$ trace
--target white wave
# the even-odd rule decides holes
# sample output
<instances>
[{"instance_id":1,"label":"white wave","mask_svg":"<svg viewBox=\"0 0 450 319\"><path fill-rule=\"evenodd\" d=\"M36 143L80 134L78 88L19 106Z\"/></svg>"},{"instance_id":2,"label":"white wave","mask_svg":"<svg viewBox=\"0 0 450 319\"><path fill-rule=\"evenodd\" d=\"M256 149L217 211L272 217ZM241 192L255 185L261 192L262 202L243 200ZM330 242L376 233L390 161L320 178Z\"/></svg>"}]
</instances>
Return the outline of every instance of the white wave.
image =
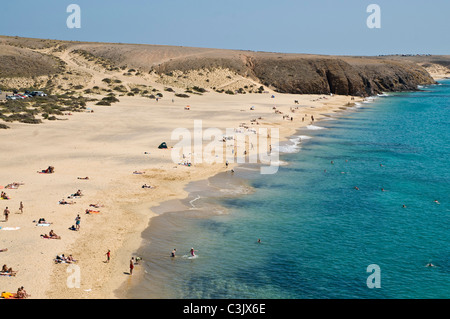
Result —
<instances>
[{"instance_id":1,"label":"white wave","mask_svg":"<svg viewBox=\"0 0 450 319\"><path fill-rule=\"evenodd\" d=\"M293 144L289 144L277 145L279 146L274 149L280 153L296 153L300 151L301 147L302 136L297 136L290 139L288 140Z\"/></svg>"},{"instance_id":2,"label":"white wave","mask_svg":"<svg viewBox=\"0 0 450 319\"><path fill-rule=\"evenodd\" d=\"M296 153L300 151L301 147L297 144L289 144L285 145L280 145L274 149L280 153Z\"/></svg>"},{"instance_id":3,"label":"white wave","mask_svg":"<svg viewBox=\"0 0 450 319\"><path fill-rule=\"evenodd\" d=\"M303 135L301 135L298 136L300 139L301 140L311 139L312 137L311 136Z\"/></svg>"},{"instance_id":4,"label":"white wave","mask_svg":"<svg viewBox=\"0 0 450 319\"><path fill-rule=\"evenodd\" d=\"M220 189L220 192L225 194L232 195L250 194L252 191L253 190L249 187L245 186L237 186L239 187L229 188L224 188Z\"/></svg>"},{"instance_id":5,"label":"white wave","mask_svg":"<svg viewBox=\"0 0 450 319\"><path fill-rule=\"evenodd\" d=\"M297 144L301 143L301 138L299 137L294 137L296 138L291 138L290 140L293 144Z\"/></svg>"},{"instance_id":6,"label":"white wave","mask_svg":"<svg viewBox=\"0 0 450 319\"><path fill-rule=\"evenodd\" d=\"M307 129L314 130L319 130L324 129L326 128L314 125L309 125L308 124Z\"/></svg>"},{"instance_id":7,"label":"white wave","mask_svg":"<svg viewBox=\"0 0 450 319\"><path fill-rule=\"evenodd\" d=\"M273 161L269 164L272 166L283 166L288 165L288 162L283 161L279 160L280 161Z\"/></svg>"}]
</instances>

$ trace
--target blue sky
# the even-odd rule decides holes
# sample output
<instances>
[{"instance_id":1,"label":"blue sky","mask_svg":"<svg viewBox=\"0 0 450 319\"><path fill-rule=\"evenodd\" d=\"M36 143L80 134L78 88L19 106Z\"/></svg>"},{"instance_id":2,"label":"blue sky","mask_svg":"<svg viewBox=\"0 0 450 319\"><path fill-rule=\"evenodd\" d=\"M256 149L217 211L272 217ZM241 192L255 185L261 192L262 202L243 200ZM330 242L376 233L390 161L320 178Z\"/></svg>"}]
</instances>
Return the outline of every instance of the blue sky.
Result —
<instances>
[{"instance_id":1,"label":"blue sky","mask_svg":"<svg viewBox=\"0 0 450 319\"><path fill-rule=\"evenodd\" d=\"M4 35L51 39L105 42L138 43L263 51L347 55L372 55L406 53L450 54L450 0L419 1L415 0L274 0L229 0L225 1L207 0L22 0L3 2L0 8L0 34ZM65 9L72 3L81 6L81 29L69 29L65 23L69 14ZM369 29L365 23L369 15L366 11L368 4L378 4L381 10L381 29Z\"/></svg>"}]
</instances>

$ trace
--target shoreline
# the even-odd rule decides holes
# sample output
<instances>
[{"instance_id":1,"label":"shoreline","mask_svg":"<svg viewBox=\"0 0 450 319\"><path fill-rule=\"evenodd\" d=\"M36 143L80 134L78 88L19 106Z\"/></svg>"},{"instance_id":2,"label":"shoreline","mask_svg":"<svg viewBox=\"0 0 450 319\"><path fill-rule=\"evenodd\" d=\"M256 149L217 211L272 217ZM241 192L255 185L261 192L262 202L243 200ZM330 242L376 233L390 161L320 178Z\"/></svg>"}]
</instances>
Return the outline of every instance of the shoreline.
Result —
<instances>
[{"instance_id":1,"label":"shoreline","mask_svg":"<svg viewBox=\"0 0 450 319\"><path fill-rule=\"evenodd\" d=\"M161 151L155 150L160 141L166 139L173 128L192 125L190 118L175 119L163 125L155 124L152 132L143 135L139 125L148 126L147 120L160 121L165 118L168 107L172 107L168 99L161 100L158 105L153 101L137 98L124 98L118 104L108 108L91 106L96 112L92 114L77 114L69 121L60 121L33 126L14 123L12 130L2 133L6 138L4 158L5 170L0 177L3 184L14 181L25 183L19 189L7 192L12 198L11 207L15 207L20 199L24 199L25 209L23 214L11 214L8 225L22 227L18 232L5 232L5 246L9 242L8 253L1 253L7 265L19 270L18 276L10 278L0 278L3 291L13 291L23 285L33 298L75 299L80 298L104 299L120 298L124 285L128 288L139 273L139 266L133 276L126 275L129 260L142 244L142 233L155 215L151 208L167 200L187 198L188 194L185 188L192 181L205 180L226 170L225 164L202 164L189 167L174 164L169 158L169 150ZM280 142L285 141L309 121L301 122L297 117L293 122L280 119L281 115L273 113L273 105L287 114L295 99L300 99L299 112L314 116L317 121L323 118L325 114L347 110L351 96L315 96L285 95L276 93L276 101L270 99L270 94L225 97L215 94L190 99L189 103L199 109L191 118L209 119L211 110L219 117L207 123L208 127L231 128L257 114L263 114L265 124L280 128ZM73 255L81 272L80 287L71 288L66 285L69 275L67 266L52 263L52 257L62 253ZM36 226L30 222L44 217L54 223L55 232L62 237L61 241L48 243L39 238L39 232L49 231ZM60 207L56 201L77 190L82 189L85 196L77 200L77 204ZM101 202L100 214L83 214L90 202ZM77 232L67 230L77 213L82 217L81 230ZM116 123L114 127L106 127L94 132L86 131L86 127L95 126L98 121ZM56 172L48 176L41 176L35 171L50 164L55 166ZM218 107L230 107L234 108L221 115L214 110ZM158 188L148 190L142 189L138 186L149 182ZM105 252L111 249L111 263L105 264ZM255 99L256 111L249 115L248 108ZM141 154L151 145L150 160ZM134 176L131 172L141 168L146 174ZM76 176L90 176L90 181L76 180ZM151 118L146 109L147 105L152 105ZM177 109L186 102L176 103ZM355 97L357 103L362 98ZM81 136L77 132L88 133ZM129 140L135 141L130 146Z\"/></svg>"},{"instance_id":2,"label":"shoreline","mask_svg":"<svg viewBox=\"0 0 450 319\"><path fill-rule=\"evenodd\" d=\"M142 233L155 231L158 226L153 226L152 223L156 217L165 218L164 214L177 215L181 218L180 214L184 214L191 209L196 210L191 203L199 197L195 197L192 201L193 193L209 194L201 199L212 199L216 206L221 204L217 204L218 198L222 199L227 198L237 198L252 193L253 189L247 183L250 179L238 175L240 169L252 164L248 163L236 163L232 168L236 169L236 173L235 177L240 180L236 184L246 183L246 187L250 192L242 193L242 192L218 194L215 188L219 187L210 185L212 180L224 182L227 178L229 170L216 172L216 173L203 179L188 181L187 180L183 189L186 193L185 197L158 202L159 203L149 209L153 211L158 211L149 221L147 226ZM142 283L141 279L146 275L147 271L142 265L144 271L141 270L139 279L132 284L125 282L116 290L114 296L119 299L125 298L130 295L131 290L135 290ZM296 136L298 139L300 130L305 130L308 125L303 125L296 128L291 128L289 133L280 137L280 145L290 141ZM340 107L332 112L337 112L337 119L348 112L352 112L363 106L354 106L344 108ZM219 215L217 214L204 211L200 208L199 216L195 218L206 219ZM253 165L258 167L247 174L251 175L259 174L259 167L263 164L259 163ZM321 114L321 118L317 120L318 124L322 121L327 121L331 114ZM143 234L142 236L141 246L135 251L145 250L145 239ZM292 153L287 152L279 151L279 157ZM153 296L152 299L167 298L164 296ZM146 298L138 294L130 298ZM168 238L157 237L166 243ZM286 162L280 159L280 165L285 165ZM361 103L367 99L362 99L356 103ZM368 98L369 100L377 98L377 96ZM224 186L221 190L228 189ZM151 240L147 245L152 245ZM221 210L226 207L220 206ZM199 186L199 184L208 184ZM158 283L152 283L158 286ZM171 247L166 248L171 249Z\"/></svg>"}]
</instances>

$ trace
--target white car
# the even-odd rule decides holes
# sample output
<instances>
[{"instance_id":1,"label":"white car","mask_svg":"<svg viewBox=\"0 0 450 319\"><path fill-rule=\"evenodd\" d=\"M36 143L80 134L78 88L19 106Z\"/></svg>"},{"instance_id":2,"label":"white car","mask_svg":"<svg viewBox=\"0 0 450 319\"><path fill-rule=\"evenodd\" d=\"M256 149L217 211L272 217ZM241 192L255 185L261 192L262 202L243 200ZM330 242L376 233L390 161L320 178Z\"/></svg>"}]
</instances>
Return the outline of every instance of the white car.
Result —
<instances>
[{"instance_id":1,"label":"white car","mask_svg":"<svg viewBox=\"0 0 450 319\"><path fill-rule=\"evenodd\" d=\"M35 96L42 96L40 97L44 96L46 96L48 95L41 91L34 91L30 93L32 94L30 95Z\"/></svg>"}]
</instances>

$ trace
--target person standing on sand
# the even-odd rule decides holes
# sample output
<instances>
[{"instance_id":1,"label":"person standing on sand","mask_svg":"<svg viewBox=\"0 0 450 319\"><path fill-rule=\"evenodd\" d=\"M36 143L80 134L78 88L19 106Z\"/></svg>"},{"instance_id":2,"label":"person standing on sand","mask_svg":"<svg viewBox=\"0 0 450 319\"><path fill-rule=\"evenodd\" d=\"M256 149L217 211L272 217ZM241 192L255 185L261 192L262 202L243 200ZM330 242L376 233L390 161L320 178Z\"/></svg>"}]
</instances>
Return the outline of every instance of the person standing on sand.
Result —
<instances>
[{"instance_id":1,"label":"person standing on sand","mask_svg":"<svg viewBox=\"0 0 450 319\"><path fill-rule=\"evenodd\" d=\"M76 230L79 230L80 228L80 223L81 217L78 215L80 214L78 214L75 220L76 222Z\"/></svg>"},{"instance_id":2,"label":"person standing on sand","mask_svg":"<svg viewBox=\"0 0 450 319\"><path fill-rule=\"evenodd\" d=\"M5 221L6 223L8 220L8 219L10 212L7 206L4 211Z\"/></svg>"},{"instance_id":3,"label":"person standing on sand","mask_svg":"<svg viewBox=\"0 0 450 319\"><path fill-rule=\"evenodd\" d=\"M130 261L130 265L129 268L130 266L130 271L129 273L131 276L134 268L134 258L132 257Z\"/></svg>"},{"instance_id":4,"label":"person standing on sand","mask_svg":"<svg viewBox=\"0 0 450 319\"><path fill-rule=\"evenodd\" d=\"M21 200L19 207L20 212L23 213L23 204Z\"/></svg>"},{"instance_id":5,"label":"person standing on sand","mask_svg":"<svg viewBox=\"0 0 450 319\"><path fill-rule=\"evenodd\" d=\"M109 263L110 259L110 250L108 250L106 254L107 258L106 264L107 263Z\"/></svg>"}]
</instances>

